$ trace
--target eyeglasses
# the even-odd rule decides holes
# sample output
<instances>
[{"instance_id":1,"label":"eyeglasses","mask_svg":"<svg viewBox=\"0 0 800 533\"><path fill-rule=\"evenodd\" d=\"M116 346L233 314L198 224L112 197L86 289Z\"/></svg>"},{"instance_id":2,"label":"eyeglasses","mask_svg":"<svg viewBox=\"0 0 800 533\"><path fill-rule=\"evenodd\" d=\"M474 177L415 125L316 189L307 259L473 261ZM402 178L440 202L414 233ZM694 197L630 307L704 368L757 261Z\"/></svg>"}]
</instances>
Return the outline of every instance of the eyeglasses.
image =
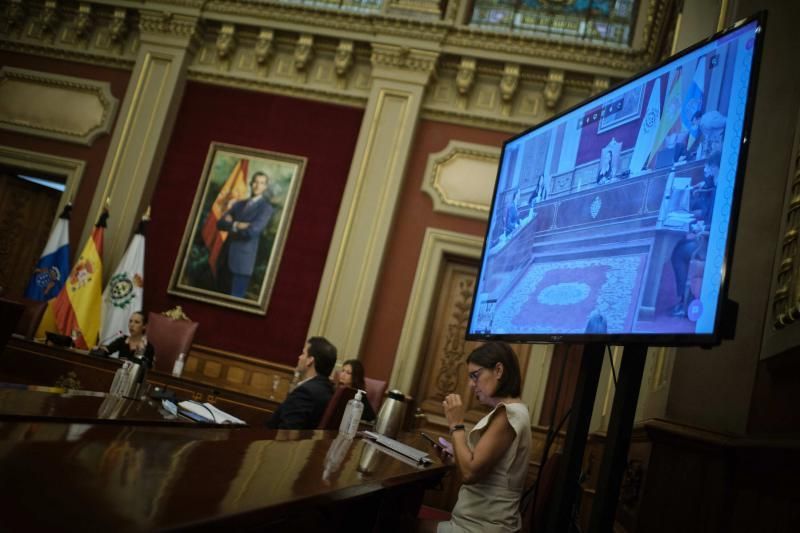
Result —
<instances>
[{"instance_id":1,"label":"eyeglasses","mask_svg":"<svg viewBox=\"0 0 800 533\"><path fill-rule=\"evenodd\" d=\"M468 375L469 379L476 384L480 374L485 368L482 367L472 372L469 372Z\"/></svg>"}]
</instances>

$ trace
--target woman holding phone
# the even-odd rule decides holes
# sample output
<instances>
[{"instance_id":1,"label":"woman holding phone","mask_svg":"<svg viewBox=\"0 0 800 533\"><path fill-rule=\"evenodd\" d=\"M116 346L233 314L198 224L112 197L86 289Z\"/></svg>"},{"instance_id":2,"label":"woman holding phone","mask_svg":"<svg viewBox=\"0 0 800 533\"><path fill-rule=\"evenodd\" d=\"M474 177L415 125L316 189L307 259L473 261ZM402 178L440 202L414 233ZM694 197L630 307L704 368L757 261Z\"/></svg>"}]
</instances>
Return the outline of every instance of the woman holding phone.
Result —
<instances>
[{"instance_id":1,"label":"woman holding phone","mask_svg":"<svg viewBox=\"0 0 800 533\"><path fill-rule=\"evenodd\" d=\"M444 413L450 428L452 453L463 480L450 521L438 523L437 532L517 532L522 526L519 504L527 473L531 444L530 418L527 407L521 400L521 376L517 357L509 345L499 342L489 342L474 350L467 358L467 369L471 386L478 400L493 409L468 432L464 427L464 405L459 394L448 394L443 402Z\"/></svg>"}]
</instances>

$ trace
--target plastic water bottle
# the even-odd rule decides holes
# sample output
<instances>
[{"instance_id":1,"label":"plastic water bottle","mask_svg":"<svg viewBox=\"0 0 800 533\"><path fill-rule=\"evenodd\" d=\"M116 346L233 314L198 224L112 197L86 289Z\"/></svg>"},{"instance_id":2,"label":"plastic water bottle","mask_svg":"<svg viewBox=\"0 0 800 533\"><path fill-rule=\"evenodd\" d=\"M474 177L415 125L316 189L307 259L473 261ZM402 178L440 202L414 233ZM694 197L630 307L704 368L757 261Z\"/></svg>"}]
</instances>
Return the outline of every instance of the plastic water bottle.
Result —
<instances>
[{"instance_id":1,"label":"plastic water bottle","mask_svg":"<svg viewBox=\"0 0 800 533\"><path fill-rule=\"evenodd\" d=\"M339 433L349 438L353 438L357 432L363 411L362 394L364 391L358 390L354 398L348 401L339 429Z\"/></svg>"},{"instance_id":2,"label":"plastic water bottle","mask_svg":"<svg viewBox=\"0 0 800 533\"><path fill-rule=\"evenodd\" d=\"M176 377L180 377L182 373L184 367L185 359L185 353L180 353L178 357L174 363L172 371L172 375Z\"/></svg>"}]
</instances>

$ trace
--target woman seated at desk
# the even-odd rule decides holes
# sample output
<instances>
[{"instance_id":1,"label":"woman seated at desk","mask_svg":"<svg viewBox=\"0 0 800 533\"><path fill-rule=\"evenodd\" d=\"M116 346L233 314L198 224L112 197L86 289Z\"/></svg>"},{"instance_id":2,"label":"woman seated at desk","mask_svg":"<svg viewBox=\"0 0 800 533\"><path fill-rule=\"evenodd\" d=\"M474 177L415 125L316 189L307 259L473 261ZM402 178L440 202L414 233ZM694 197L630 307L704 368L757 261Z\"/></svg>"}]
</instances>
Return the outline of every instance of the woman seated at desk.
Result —
<instances>
[{"instance_id":1,"label":"woman seated at desk","mask_svg":"<svg viewBox=\"0 0 800 533\"><path fill-rule=\"evenodd\" d=\"M108 355L118 353L118 358L125 358L133 361L139 363L143 362L147 369L152 369L155 357L155 350L152 344L148 343L145 333L147 322L146 315L141 311L137 311L130 316L128 325L130 335L126 336L122 335L107 345L100 345L97 349Z\"/></svg>"},{"instance_id":2,"label":"woman seated at desk","mask_svg":"<svg viewBox=\"0 0 800 533\"><path fill-rule=\"evenodd\" d=\"M341 369L338 374L337 379L337 386L344 386L366 391L364 367L360 361L355 359L351 359L344 362ZM375 413L365 394L361 397L364 408L362 415L362 419L366 421L374 421L376 417Z\"/></svg>"}]
</instances>

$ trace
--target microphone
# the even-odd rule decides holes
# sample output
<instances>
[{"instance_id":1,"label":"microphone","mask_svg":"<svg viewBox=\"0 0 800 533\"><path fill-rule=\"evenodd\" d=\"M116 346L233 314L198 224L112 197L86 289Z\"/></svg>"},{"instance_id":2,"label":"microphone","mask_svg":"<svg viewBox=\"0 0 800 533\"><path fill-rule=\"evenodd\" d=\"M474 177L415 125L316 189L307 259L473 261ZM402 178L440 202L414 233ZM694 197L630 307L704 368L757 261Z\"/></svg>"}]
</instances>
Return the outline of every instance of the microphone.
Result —
<instances>
[{"instance_id":1,"label":"microphone","mask_svg":"<svg viewBox=\"0 0 800 533\"><path fill-rule=\"evenodd\" d=\"M98 344L98 346L102 346L106 344L107 342L113 338L120 337L118 336L123 335L123 332L124 331L120 330L105 338L101 340Z\"/></svg>"}]
</instances>

